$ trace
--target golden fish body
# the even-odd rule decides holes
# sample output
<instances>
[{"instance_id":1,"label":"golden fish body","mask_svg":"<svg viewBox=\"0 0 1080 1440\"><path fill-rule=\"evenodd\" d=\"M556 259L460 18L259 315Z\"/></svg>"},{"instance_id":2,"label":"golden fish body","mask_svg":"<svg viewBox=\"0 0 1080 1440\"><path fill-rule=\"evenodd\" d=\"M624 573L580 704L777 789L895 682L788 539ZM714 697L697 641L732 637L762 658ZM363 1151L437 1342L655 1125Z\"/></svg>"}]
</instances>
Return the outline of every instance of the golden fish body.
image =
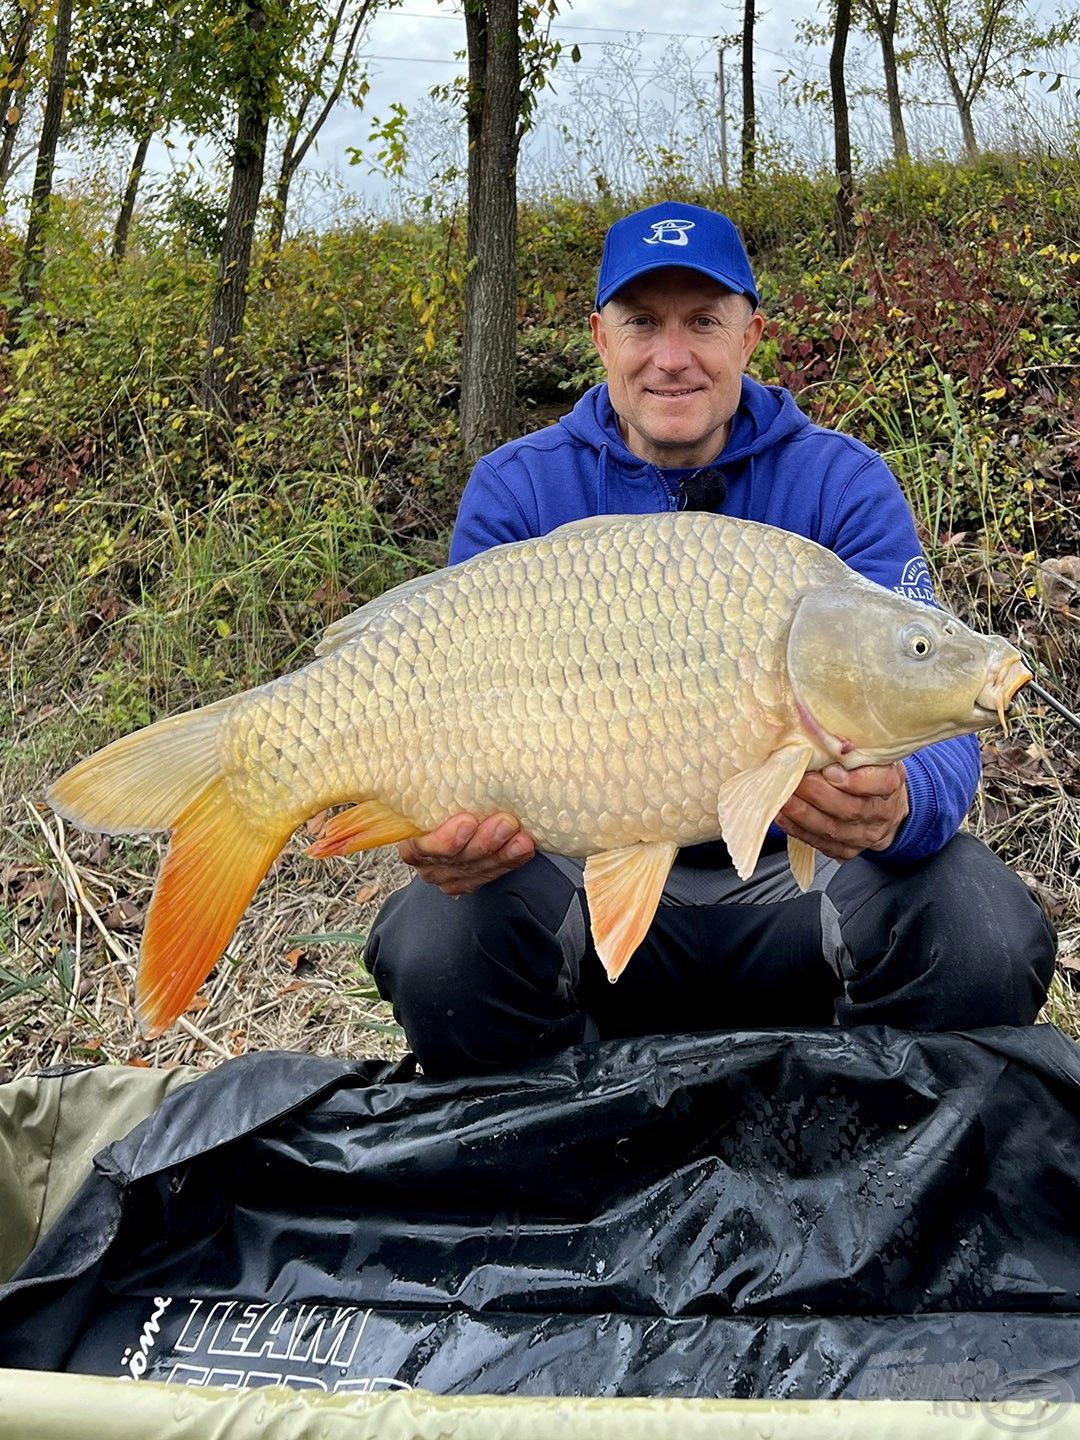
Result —
<instances>
[{"instance_id":1,"label":"golden fish body","mask_svg":"<svg viewBox=\"0 0 1080 1440\"><path fill-rule=\"evenodd\" d=\"M761 763L797 720L783 656L796 595L842 563L821 549L784 532L724 522L721 536L713 516L682 514L603 521L493 550L372 605L334 626L320 648L324 657L299 672L236 699L222 734L222 758L239 804L277 829L284 813L294 825L318 809L358 796L374 795L425 831L459 810L516 813L542 849L577 857L646 840L691 844L717 835L717 794L724 781Z\"/></svg>"},{"instance_id":2,"label":"golden fish body","mask_svg":"<svg viewBox=\"0 0 1080 1440\"><path fill-rule=\"evenodd\" d=\"M290 676L125 738L78 765L53 787L50 802L79 825L109 831L171 828L173 839L148 917L139 982L140 1021L153 1034L175 1019L218 957L257 884L297 823L326 807L352 800L354 808L334 818L315 853L342 854L430 830L453 813L511 811L544 851L588 857L585 880L596 946L614 978L645 935L677 847L724 836L740 874L752 872L767 826L808 769L894 760L931 741L992 723L1029 675L1013 647L975 634L947 615L881 589L810 540L767 526L694 512L586 519L540 538L491 549L465 563L407 583L330 627L313 662ZM812 874L812 852L794 841L791 860L801 884Z\"/></svg>"}]
</instances>

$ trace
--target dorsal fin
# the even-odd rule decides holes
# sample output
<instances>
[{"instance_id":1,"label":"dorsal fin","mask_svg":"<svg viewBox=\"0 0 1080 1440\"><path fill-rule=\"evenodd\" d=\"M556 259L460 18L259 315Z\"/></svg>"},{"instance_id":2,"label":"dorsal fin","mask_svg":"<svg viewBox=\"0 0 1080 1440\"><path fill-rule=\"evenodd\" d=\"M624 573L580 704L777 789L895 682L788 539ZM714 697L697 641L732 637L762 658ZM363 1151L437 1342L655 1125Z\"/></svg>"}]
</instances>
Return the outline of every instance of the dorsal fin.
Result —
<instances>
[{"instance_id":1,"label":"dorsal fin","mask_svg":"<svg viewBox=\"0 0 1080 1440\"><path fill-rule=\"evenodd\" d=\"M569 521L547 533L547 538L575 533L587 532L591 530L612 528L618 523L633 520L653 520L659 517L652 515L636 515L619 513L588 516Z\"/></svg>"},{"instance_id":2,"label":"dorsal fin","mask_svg":"<svg viewBox=\"0 0 1080 1440\"><path fill-rule=\"evenodd\" d=\"M349 642L406 596L422 594L437 583L447 572L441 568L429 573L414 577L384 592L361 607L340 618L327 628L316 647L315 654L321 657L332 653Z\"/></svg>"},{"instance_id":3,"label":"dorsal fin","mask_svg":"<svg viewBox=\"0 0 1080 1440\"><path fill-rule=\"evenodd\" d=\"M438 586L444 577L482 561L495 550L505 551L531 544L542 538L609 528L628 519L647 519L651 517L619 515L599 515L581 518L558 527L544 536L528 537L483 551L456 566L441 568L403 582L338 620L327 628L315 649L316 656L326 656L352 640L404 598L421 596L430 589Z\"/></svg>"}]
</instances>

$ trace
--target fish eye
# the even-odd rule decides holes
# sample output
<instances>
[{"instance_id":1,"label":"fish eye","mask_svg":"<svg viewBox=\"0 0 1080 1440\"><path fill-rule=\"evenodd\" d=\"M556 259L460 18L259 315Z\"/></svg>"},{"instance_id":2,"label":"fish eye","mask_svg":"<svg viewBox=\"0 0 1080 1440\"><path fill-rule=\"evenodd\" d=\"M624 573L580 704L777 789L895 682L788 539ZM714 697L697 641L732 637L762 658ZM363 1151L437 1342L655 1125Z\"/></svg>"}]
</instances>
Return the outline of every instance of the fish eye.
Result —
<instances>
[{"instance_id":1,"label":"fish eye","mask_svg":"<svg viewBox=\"0 0 1080 1440\"><path fill-rule=\"evenodd\" d=\"M926 630L919 626L913 626L907 628L901 637L908 653L916 658L922 659L930 655L934 647L932 638Z\"/></svg>"}]
</instances>

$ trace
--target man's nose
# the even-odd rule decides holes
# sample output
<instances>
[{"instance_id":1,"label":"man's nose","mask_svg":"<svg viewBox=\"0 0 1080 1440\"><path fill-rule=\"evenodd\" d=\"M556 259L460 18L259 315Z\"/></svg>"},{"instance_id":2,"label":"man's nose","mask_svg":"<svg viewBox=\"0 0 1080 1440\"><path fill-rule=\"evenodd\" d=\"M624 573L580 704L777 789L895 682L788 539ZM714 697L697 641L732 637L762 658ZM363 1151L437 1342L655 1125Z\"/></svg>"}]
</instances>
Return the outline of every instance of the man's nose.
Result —
<instances>
[{"instance_id":1,"label":"man's nose","mask_svg":"<svg viewBox=\"0 0 1080 1440\"><path fill-rule=\"evenodd\" d=\"M663 326L658 335L654 359L658 366L668 372L675 373L687 368L692 359L690 348L681 326Z\"/></svg>"}]
</instances>

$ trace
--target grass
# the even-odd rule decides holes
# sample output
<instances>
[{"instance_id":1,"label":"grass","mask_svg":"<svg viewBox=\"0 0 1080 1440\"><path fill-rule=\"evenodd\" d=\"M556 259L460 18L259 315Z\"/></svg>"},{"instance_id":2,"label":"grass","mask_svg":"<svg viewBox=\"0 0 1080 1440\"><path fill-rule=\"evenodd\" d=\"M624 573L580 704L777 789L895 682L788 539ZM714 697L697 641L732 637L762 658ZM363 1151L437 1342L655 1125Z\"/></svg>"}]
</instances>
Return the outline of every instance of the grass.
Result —
<instances>
[{"instance_id":1,"label":"grass","mask_svg":"<svg viewBox=\"0 0 1080 1440\"><path fill-rule=\"evenodd\" d=\"M411 556L388 535L361 487L344 477L324 476L317 487L279 484L263 495L241 486L196 509L179 505L160 484L146 501L132 504L92 495L34 519L29 545L1 547L7 603L0 630L6 680L0 760L0 808L6 834L0 878L0 1076L82 1059L206 1064L249 1048L274 1047L391 1054L401 1036L361 970L358 943L296 941L296 935L369 923L382 899L405 875L394 855L353 863L305 861L295 841L262 887L201 1001L206 1006L149 1048L137 1039L129 1004L140 929L162 850L160 841L103 840L67 830L41 800L45 784L74 759L140 724L264 680L309 658L319 633L338 615L430 563L421 544Z\"/></svg>"},{"instance_id":2,"label":"grass","mask_svg":"<svg viewBox=\"0 0 1080 1440\"><path fill-rule=\"evenodd\" d=\"M202 346L194 318L209 273L175 247L143 252L118 271L87 242L53 270L53 316L29 349L0 363L0 824L0 1074L84 1059L207 1064L252 1046L388 1052L401 1044L359 963L360 940L382 900L406 875L392 852L324 865L306 859L298 836L259 890L227 954L184 1024L147 1048L134 1034L129 1001L139 932L161 851L159 841L102 841L65 830L42 804L44 785L76 758L147 721L255 685L304 661L327 623L392 585L443 560L448 519L464 472L454 421L458 287L446 236L409 226L388 228L376 248L347 233L288 249L275 288L252 298L245 417L231 440L204 427L188 406ZM1032 225L1035 237L996 261L1003 287L1020 265L1032 313L1030 355L989 392L949 359L948 344L999 352L992 316L981 315L977 266L959 300L930 316L949 343L907 342L907 325L928 287L873 303L815 231L766 262L786 331L808 346L795 368L832 354L801 399L883 452L908 493L944 603L975 625L1015 640L1072 709L1080 688L1080 597L1053 597L1044 562L1080 553L1080 492L1075 487L1077 386L1070 186L1018 168L1014 225ZM1064 961L1045 1013L1080 1037L1072 980L1080 948L1080 746L1063 722L1023 704L1012 736L986 741L986 780L968 824L1024 875L1058 920ZM583 326L602 223L591 211L565 203L557 227L534 215L523 251L522 393L545 398L586 374ZM985 170L933 173L911 214L880 196L880 268L901 262L909 245L888 235L909 220L916 257L947 258L948 234L919 235L935 214L973 255L990 242L979 216L997 213L1002 180ZM780 337L758 352L763 365L778 363Z\"/></svg>"},{"instance_id":3,"label":"grass","mask_svg":"<svg viewBox=\"0 0 1080 1440\"><path fill-rule=\"evenodd\" d=\"M50 566L28 559L36 579L33 606L11 606L3 627L11 721L0 767L6 841L0 876L0 1076L75 1061L210 1065L251 1048L308 1049L341 1054L397 1054L402 1039L359 962L364 934L383 900L407 874L391 850L351 861L319 863L303 856L303 833L292 842L259 890L222 962L181 1024L148 1046L136 1036L130 1003L139 932L163 846L159 840L103 839L68 830L41 802L44 783L74 757L151 718L256 682L302 659L327 620L407 572L409 556L383 537L377 519L346 512L331 490L305 500L279 485L258 505L250 489L231 491L199 510L181 510L161 491L140 507L88 500L44 521L37 539L56 559ZM1026 706L1011 737L986 742L987 777L969 824L1015 867L1051 909L1061 929L1063 964L1044 1014L1080 1037L1080 996L1071 986L1080 958L1080 769L1076 741L1057 718ZM976 544L930 548L946 601L973 621L1058 639L1058 684L1080 672L1075 622L1033 602L1024 591L1029 569ZM81 596L98 596L97 611L80 610Z\"/></svg>"}]
</instances>

